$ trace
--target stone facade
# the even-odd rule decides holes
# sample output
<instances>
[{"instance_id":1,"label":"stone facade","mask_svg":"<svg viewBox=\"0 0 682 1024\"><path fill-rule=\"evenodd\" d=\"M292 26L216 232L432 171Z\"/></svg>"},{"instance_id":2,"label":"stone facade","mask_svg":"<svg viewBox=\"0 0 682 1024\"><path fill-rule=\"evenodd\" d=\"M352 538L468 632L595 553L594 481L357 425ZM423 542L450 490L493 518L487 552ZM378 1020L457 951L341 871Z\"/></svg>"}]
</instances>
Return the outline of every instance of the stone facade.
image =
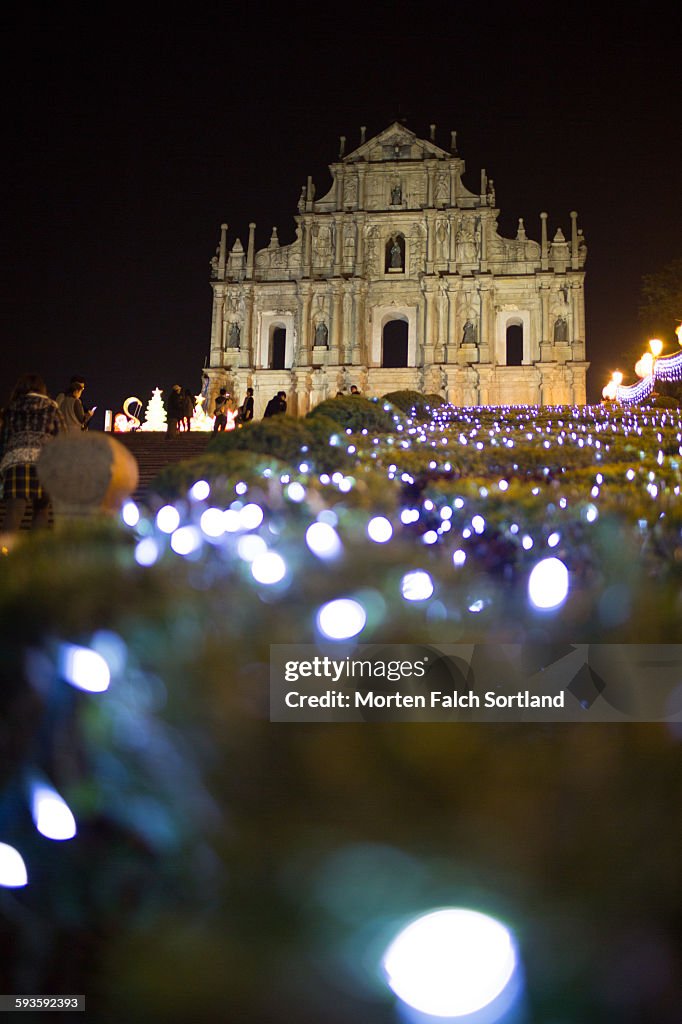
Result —
<instances>
[{"instance_id":1,"label":"stone facade","mask_svg":"<svg viewBox=\"0 0 682 1024\"><path fill-rule=\"evenodd\" d=\"M528 239L521 219L514 240L498 235L494 184L482 170L478 194L463 186L464 161L457 155L454 132L449 153L435 144L435 125L427 142L397 122L367 141L345 156L343 137L338 161L330 166L333 187L319 200L310 177L299 198L295 241L280 246L276 227L266 248L255 250L255 224L250 225L246 252L238 239L228 252L226 223L221 226L220 244L211 263L213 306L210 358L205 372L209 403L222 385L241 403L247 385L255 389L255 417L261 416L268 399L279 390L287 392L289 412L303 414L320 401L355 384L368 397L404 388L440 394L456 405L539 404L585 404L586 377L584 294L585 241L572 212L569 239L558 229L549 242L546 213L541 214L541 243Z\"/></svg>"}]
</instances>

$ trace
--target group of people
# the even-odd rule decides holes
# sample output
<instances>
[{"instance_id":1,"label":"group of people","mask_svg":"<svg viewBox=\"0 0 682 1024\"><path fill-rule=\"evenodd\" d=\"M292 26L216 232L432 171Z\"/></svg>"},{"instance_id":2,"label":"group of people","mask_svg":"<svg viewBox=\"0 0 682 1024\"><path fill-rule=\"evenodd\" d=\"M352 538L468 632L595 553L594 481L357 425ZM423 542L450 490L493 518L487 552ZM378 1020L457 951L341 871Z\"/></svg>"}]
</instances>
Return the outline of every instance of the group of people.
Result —
<instances>
[{"instance_id":1,"label":"group of people","mask_svg":"<svg viewBox=\"0 0 682 1024\"><path fill-rule=\"evenodd\" d=\"M227 429L228 413L234 413L234 406L226 388L222 387L216 399L214 405L214 432L223 432ZM250 387L246 390L246 395L242 404L236 412L235 423L239 425L251 421L254 415L254 389Z\"/></svg>"},{"instance_id":2,"label":"group of people","mask_svg":"<svg viewBox=\"0 0 682 1024\"><path fill-rule=\"evenodd\" d=\"M72 376L68 386L54 400L49 397L44 379L36 374L29 373L21 376L15 384L8 404L0 416L0 482L1 492L6 504L4 531L10 534L18 530L26 511L27 503L31 503L33 525L39 527L47 524L49 513L49 499L40 482L36 468L36 463L45 444L60 433L79 433L87 429L95 409L85 410L82 399L86 379L79 375Z\"/></svg>"},{"instance_id":3,"label":"group of people","mask_svg":"<svg viewBox=\"0 0 682 1024\"><path fill-rule=\"evenodd\" d=\"M228 412L234 411L227 389L222 387L214 403L214 432L224 432L227 426ZM285 390L280 390L269 400L263 414L263 419L287 413L287 398ZM235 422L237 426L250 421L254 418L254 389L250 386L246 392L246 396L242 405L237 411ZM361 394L357 386L352 384L349 394L358 396ZM344 397L344 392L338 391L336 397Z\"/></svg>"},{"instance_id":4,"label":"group of people","mask_svg":"<svg viewBox=\"0 0 682 1024\"><path fill-rule=\"evenodd\" d=\"M184 388L178 384L174 384L166 399L167 429L166 438L176 437L180 431L187 432L191 430L191 421L196 409L195 397L189 388Z\"/></svg>"}]
</instances>

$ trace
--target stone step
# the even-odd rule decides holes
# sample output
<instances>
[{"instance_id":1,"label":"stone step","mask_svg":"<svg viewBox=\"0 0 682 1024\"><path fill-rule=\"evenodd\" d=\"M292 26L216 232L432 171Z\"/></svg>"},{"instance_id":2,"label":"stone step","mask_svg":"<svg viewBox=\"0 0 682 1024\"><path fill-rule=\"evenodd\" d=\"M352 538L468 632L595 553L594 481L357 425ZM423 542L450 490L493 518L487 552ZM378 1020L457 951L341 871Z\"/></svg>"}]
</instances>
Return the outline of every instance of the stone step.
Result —
<instances>
[{"instance_id":1,"label":"stone step","mask_svg":"<svg viewBox=\"0 0 682 1024\"><path fill-rule=\"evenodd\" d=\"M138 487L133 497L135 501L144 502L148 495L149 484L165 466L199 456L204 452L212 433L201 431L182 433L175 438L168 439L164 433L138 431L134 433L115 434L116 439L126 446L137 459L139 471L139 480Z\"/></svg>"}]
</instances>

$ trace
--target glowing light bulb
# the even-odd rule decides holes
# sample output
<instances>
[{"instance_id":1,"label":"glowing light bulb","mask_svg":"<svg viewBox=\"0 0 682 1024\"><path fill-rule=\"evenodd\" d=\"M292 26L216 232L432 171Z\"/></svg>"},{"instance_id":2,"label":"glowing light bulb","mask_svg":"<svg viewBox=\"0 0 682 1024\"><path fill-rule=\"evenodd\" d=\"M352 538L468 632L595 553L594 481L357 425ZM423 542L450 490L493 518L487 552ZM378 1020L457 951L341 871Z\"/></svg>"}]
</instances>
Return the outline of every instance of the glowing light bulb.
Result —
<instances>
[{"instance_id":1,"label":"glowing light bulb","mask_svg":"<svg viewBox=\"0 0 682 1024\"><path fill-rule=\"evenodd\" d=\"M184 557L189 556L201 548L202 540L200 530L193 526L178 527L171 536L170 546L175 553Z\"/></svg>"},{"instance_id":2,"label":"glowing light bulb","mask_svg":"<svg viewBox=\"0 0 682 1024\"><path fill-rule=\"evenodd\" d=\"M180 516L177 508L171 505L165 505L157 512L156 521L157 526L163 533L171 534L176 530L180 522Z\"/></svg>"},{"instance_id":3,"label":"glowing light bulb","mask_svg":"<svg viewBox=\"0 0 682 1024\"><path fill-rule=\"evenodd\" d=\"M471 910L453 908L434 911L418 918L399 933L384 955L383 966L389 987L401 1001L421 1013L437 1017L458 1017L481 1010L500 996L511 980L517 965L515 945L509 930L493 918Z\"/></svg>"},{"instance_id":4,"label":"glowing light bulb","mask_svg":"<svg viewBox=\"0 0 682 1024\"><path fill-rule=\"evenodd\" d=\"M434 591L434 587L433 582L429 573L423 570L415 570L405 574L402 579L401 584L401 592L404 599L410 601L421 601L426 600L431 597Z\"/></svg>"},{"instance_id":5,"label":"glowing light bulb","mask_svg":"<svg viewBox=\"0 0 682 1024\"><path fill-rule=\"evenodd\" d=\"M655 338L649 340L649 347L652 354L655 359L659 357L662 351L663 347L663 342L659 339Z\"/></svg>"},{"instance_id":6,"label":"glowing light bulb","mask_svg":"<svg viewBox=\"0 0 682 1024\"><path fill-rule=\"evenodd\" d=\"M251 565L251 571L253 576L256 581L263 584L270 585L280 582L286 574L286 564L283 558L275 552L267 551L256 556Z\"/></svg>"},{"instance_id":7,"label":"glowing light bulb","mask_svg":"<svg viewBox=\"0 0 682 1024\"><path fill-rule=\"evenodd\" d=\"M19 852L13 847L7 844L0 842L0 886L8 888L19 888L25 886L28 881L28 876L25 864Z\"/></svg>"},{"instance_id":8,"label":"glowing light bulb","mask_svg":"<svg viewBox=\"0 0 682 1024\"><path fill-rule=\"evenodd\" d=\"M321 633L329 639L336 640L348 639L355 636L363 630L366 624L366 613L363 607L358 601L348 598L340 598L327 603L320 608L317 615L317 626Z\"/></svg>"},{"instance_id":9,"label":"glowing light bulb","mask_svg":"<svg viewBox=\"0 0 682 1024\"><path fill-rule=\"evenodd\" d=\"M136 526L140 519L140 512L134 501L127 501L123 506L121 513L121 517L123 521L127 526L132 527Z\"/></svg>"},{"instance_id":10,"label":"glowing light bulb","mask_svg":"<svg viewBox=\"0 0 682 1024\"><path fill-rule=\"evenodd\" d=\"M60 651L60 669L63 679L68 683L78 689L88 692L103 692L107 690L110 684L110 672L109 667L102 655L92 649L70 644L62 644Z\"/></svg>"},{"instance_id":11,"label":"glowing light bulb","mask_svg":"<svg viewBox=\"0 0 682 1024\"><path fill-rule=\"evenodd\" d=\"M332 525L319 521L312 524L306 532L306 544L313 553L324 560L334 560L342 554L343 546L338 535Z\"/></svg>"},{"instance_id":12,"label":"glowing light bulb","mask_svg":"<svg viewBox=\"0 0 682 1024\"><path fill-rule=\"evenodd\" d=\"M48 786L41 784L35 784L32 790L31 797L31 806L33 821L39 833L45 837L57 841L63 841L71 839L76 835L76 824L74 816L68 806L59 794Z\"/></svg>"},{"instance_id":13,"label":"glowing light bulb","mask_svg":"<svg viewBox=\"0 0 682 1024\"><path fill-rule=\"evenodd\" d=\"M204 480L200 480L195 482L188 492L190 499L197 501L203 501L207 499L210 493L210 486L208 482Z\"/></svg>"},{"instance_id":14,"label":"glowing light bulb","mask_svg":"<svg viewBox=\"0 0 682 1024\"><path fill-rule=\"evenodd\" d=\"M548 610L559 607L566 598L569 590L569 577L567 568L561 560L555 557L551 557L542 560L535 566L530 575L528 585L528 593L531 603L540 610Z\"/></svg>"},{"instance_id":15,"label":"glowing light bulb","mask_svg":"<svg viewBox=\"0 0 682 1024\"><path fill-rule=\"evenodd\" d=\"M389 520L386 517L378 516L371 519L367 526L367 534L370 539L376 543L385 543L389 541L393 535L393 529Z\"/></svg>"}]
</instances>

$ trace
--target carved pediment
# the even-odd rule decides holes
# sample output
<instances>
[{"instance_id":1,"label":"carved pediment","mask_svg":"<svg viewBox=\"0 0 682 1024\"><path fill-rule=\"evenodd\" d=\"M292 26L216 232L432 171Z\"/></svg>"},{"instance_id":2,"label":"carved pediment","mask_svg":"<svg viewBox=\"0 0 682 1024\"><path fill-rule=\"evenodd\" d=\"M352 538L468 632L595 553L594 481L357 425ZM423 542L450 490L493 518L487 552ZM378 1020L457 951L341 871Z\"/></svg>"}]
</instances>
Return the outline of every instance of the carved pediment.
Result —
<instances>
[{"instance_id":1,"label":"carved pediment","mask_svg":"<svg viewBox=\"0 0 682 1024\"><path fill-rule=\"evenodd\" d=\"M451 157L449 153L429 141L421 139L399 122L394 122L382 132L368 140L362 145L350 153L343 159L343 163L353 163L360 160L383 161L393 161L403 159L419 160L436 158L441 159Z\"/></svg>"}]
</instances>

